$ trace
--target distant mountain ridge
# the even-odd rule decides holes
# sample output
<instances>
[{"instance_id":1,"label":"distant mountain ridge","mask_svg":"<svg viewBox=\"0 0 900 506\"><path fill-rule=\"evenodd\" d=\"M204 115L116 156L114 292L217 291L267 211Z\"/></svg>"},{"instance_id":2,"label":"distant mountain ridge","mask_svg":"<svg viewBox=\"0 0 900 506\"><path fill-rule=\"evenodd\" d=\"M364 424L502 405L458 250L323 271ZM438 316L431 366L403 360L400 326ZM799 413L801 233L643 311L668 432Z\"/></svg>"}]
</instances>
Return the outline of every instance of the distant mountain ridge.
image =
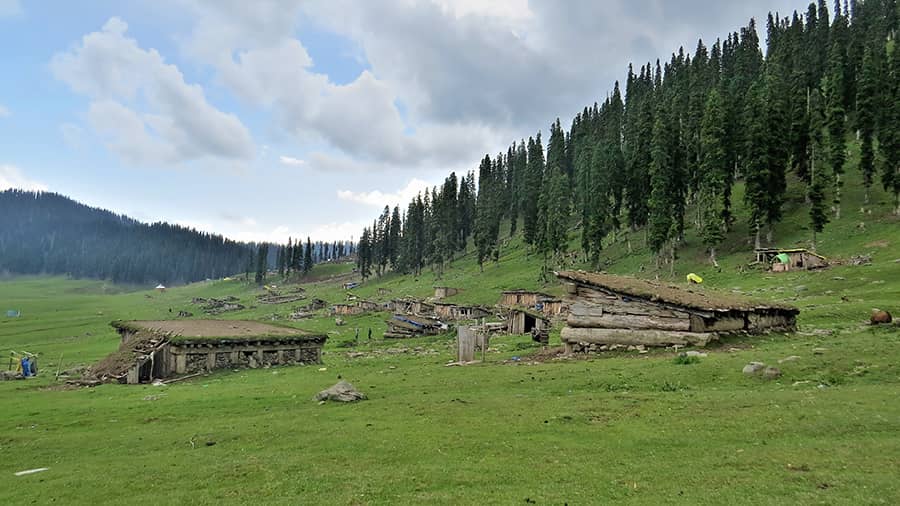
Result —
<instances>
[{"instance_id":1,"label":"distant mountain ridge","mask_svg":"<svg viewBox=\"0 0 900 506\"><path fill-rule=\"evenodd\" d=\"M65 274L77 277L108 279L114 282L180 284L211 278L218 278L244 271L251 259L256 245L233 241L222 236L166 223L143 223L127 216L88 206L56 193L7 190L0 193L0 273L27 274Z\"/></svg>"}]
</instances>

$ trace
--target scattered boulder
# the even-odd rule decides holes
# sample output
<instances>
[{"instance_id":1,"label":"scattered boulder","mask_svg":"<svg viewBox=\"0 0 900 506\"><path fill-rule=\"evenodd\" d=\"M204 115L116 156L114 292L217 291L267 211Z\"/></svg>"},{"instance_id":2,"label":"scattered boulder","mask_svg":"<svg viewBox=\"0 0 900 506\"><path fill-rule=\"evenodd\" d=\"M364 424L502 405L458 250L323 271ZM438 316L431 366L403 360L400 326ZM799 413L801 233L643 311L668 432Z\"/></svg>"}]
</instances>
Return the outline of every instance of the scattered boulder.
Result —
<instances>
[{"instance_id":1,"label":"scattered boulder","mask_svg":"<svg viewBox=\"0 0 900 506\"><path fill-rule=\"evenodd\" d=\"M178 312L178 317L192 317L193 315L193 313L186 311L182 310Z\"/></svg>"},{"instance_id":2,"label":"scattered boulder","mask_svg":"<svg viewBox=\"0 0 900 506\"><path fill-rule=\"evenodd\" d=\"M345 321L341 318L335 318L335 325L337 326L341 326L345 325Z\"/></svg>"},{"instance_id":3,"label":"scattered boulder","mask_svg":"<svg viewBox=\"0 0 900 506\"><path fill-rule=\"evenodd\" d=\"M341 402L353 402L368 399L364 393L357 391L353 385L345 381L341 381L333 386L320 392L316 395L314 400L323 402L327 400Z\"/></svg>"},{"instance_id":4,"label":"scattered boulder","mask_svg":"<svg viewBox=\"0 0 900 506\"><path fill-rule=\"evenodd\" d=\"M775 367L766 367L762 373L762 378L770 380L779 378L782 374L781 370Z\"/></svg>"},{"instance_id":5,"label":"scattered boulder","mask_svg":"<svg viewBox=\"0 0 900 506\"><path fill-rule=\"evenodd\" d=\"M782 359L778 360L778 363L792 362L801 359L801 357L800 356L792 355L794 356L789 356Z\"/></svg>"},{"instance_id":6,"label":"scattered boulder","mask_svg":"<svg viewBox=\"0 0 900 506\"><path fill-rule=\"evenodd\" d=\"M744 366L742 372L746 375L754 375L761 371L766 367L764 363L760 362L751 362Z\"/></svg>"},{"instance_id":7,"label":"scattered boulder","mask_svg":"<svg viewBox=\"0 0 900 506\"><path fill-rule=\"evenodd\" d=\"M892 316L889 312L880 310L874 310L870 318L870 323L873 325L885 324L889 324L893 321Z\"/></svg>"},{"instance_id":8,"label":"scattered boulder","mask_svg":"<svg viewBox=\"0 0 900 506\"><path fill-rule=\"evenodd\" d=\"M694 350L690 350L690 351L685 352L685 356L692 357L707 357L708 355L709 354Z\"/></svg>"},{"instance_id":9,"label":"scattered boulder","mask_svg":"<svg viewBox=\"0 0 900 506\"><path fill-rule=\"evenodd\" d=\"M851 257L848 263L853 266L857 266L872 265L872 259L871 255L856 255Z\"/></svg>"}]
</instances>

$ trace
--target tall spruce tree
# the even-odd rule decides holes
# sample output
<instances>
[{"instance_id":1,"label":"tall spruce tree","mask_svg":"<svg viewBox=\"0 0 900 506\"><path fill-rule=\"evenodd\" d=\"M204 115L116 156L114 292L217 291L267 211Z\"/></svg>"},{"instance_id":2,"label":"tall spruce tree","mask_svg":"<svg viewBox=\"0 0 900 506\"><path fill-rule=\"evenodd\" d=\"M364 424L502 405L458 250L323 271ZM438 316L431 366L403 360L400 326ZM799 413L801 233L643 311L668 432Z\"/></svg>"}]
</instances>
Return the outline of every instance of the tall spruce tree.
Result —
<instances>
[{"instance_id":1,"label":"tall spruce tree","mask_svg":"<svg viewBox=\"0 0 900 506\"><path fill-rule=\"evenodd\" d=\"M724 189L726 173L729 169L727 165L725 124L726 120L725 107L721 96L717 89L713 88L710 93L705 106L701 124L700 143L700 152L701 160L700 171L702 175L698 205L702 211L702 220L701 234L703 242L709 251L711 264L718 266L716 255L717 248L724 238L726 225L724 211Z\"/></svg>"},{"instance_id":2,"label":"tall spruce tree","mask_svg":"<svg viewBox=\"0 0 900 506\"><path fill-rule=\"evenodd\" d=\"M870 46L865 49L857 90L856 105L857 109L856 122L860 139L860 169L863 175L863 182L865 190L865 203L868 204L870 199L870 189L874 180L875 164L874 139L877 127L877 117L882 106L881 93L884 87L881 77L881 66L879 57L883 50L880 46Z\"/></svg>"},{"instance_id":3,"label":"tall spruce tree","mask_svg":"<svg viewBox=\"0 0 900 506\"><path fill-rule=\"evenodd\" d=\"M888 73L888 77L885 81L885 100L883 118L880 127L879 140L880 144L879 149L880 153L881 177L885 190L893 194L894 200L894 214L900 216L900 45L896 45L896 39L891 55Z\"/></svg>"},{"instance_id":4,"label":"tall spruce tree","mask_svg":"<svg viewBox=\"0 0 900 506\"><path fill-rule=\"evenodd\" d=\"M842 46L838 43L834 43L829 53L829 60L828 71L823 82L823 87L826 103L827 161L832 172L833 192L833 201L835 216L839 220L841 213L841 199L842 193L844 165L846 161L846 128L845 124L846 112L844 106L844 58Z\"/></svg>"}]
</instances>

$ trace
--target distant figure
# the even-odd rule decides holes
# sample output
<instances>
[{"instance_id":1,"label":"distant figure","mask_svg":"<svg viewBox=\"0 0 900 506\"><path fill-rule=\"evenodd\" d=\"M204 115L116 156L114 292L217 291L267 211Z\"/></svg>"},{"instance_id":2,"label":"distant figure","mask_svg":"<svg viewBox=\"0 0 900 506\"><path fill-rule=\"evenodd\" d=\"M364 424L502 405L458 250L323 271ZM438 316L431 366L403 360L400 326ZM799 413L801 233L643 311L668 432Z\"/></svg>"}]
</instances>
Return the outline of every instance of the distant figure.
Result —
<instances>
[{"instance_id":1,"label":"distant figure","mask_svg":"<svg viewBox=\"0 0 900 506\"><path fill-rule=\"evenodd\" d=\"M359 338L360 330L361 329L357 328L355 330L355 339L357 343L359 342Z\"/></svg>"},{"instance_id":2,"label":"distant figure","mask_svg":"<svg viewBox=\"0 0 900 506\"><path fill-rule=\"evenodd\" d=\"M371 341L372 337L372 329L370 328L368 328L368 341Z\"/></svg>"}]
</instances>

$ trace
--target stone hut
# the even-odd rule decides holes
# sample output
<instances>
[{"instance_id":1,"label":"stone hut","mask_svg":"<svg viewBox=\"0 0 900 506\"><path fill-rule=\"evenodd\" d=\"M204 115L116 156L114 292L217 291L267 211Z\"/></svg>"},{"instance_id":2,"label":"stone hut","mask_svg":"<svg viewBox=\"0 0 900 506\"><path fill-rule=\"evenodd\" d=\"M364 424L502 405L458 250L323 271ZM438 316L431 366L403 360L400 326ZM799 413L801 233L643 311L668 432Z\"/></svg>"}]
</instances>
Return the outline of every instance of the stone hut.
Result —
<instances>
[{"instance_id":1,"label":"stone hut","mask_svg":"<svg viewBox=\"0 0 900 506\"><path fill-rule=\"evenodd\" d=\"M784 272L794 270L807 270L828 267L828 260L823 256L803 248L782 249L774 248L764 248L755 250L757 262L769 265L773 272Z\"/></svg>"},{"instance_id":2,"label":"stone hut","mask_svg":"<svg viewBox=\"0 0 900 506\"><path fill-rule=\"evenodd\" d=\"M221 368L248 367L252 368L276 365L321 364L321 350L327 338L323 335L312 334L293 328L251 321L205 320L179 320L175 321L117 321L112 323L122 338L119 350L93 367L92 374L98 378L113 379L123 383L133 384L149 382L174 376L209 371Z\"/></svg>"},{"instance_id":3,"label":"stone hut","mask_svg":"<svg viewBox=\"0 0 900 506\"><path fill-rule=\"evenodd\" d=\"M434 298L438 300L458 294L461 290L457 288L446 287L440 286L436 286L434 289Z\"/></svg>"},{"instance_id":4,"label":"stone hut","mask_svg":"<svg viewBox=\"0 0 900 506\"><path fill-rule=\"evenodd\" d=\"M556 274L565 283L572 305L561 335L567 351L572 351L573 347L588 344L612 344L657 346L680 345L705 345L722 334L739 332L760 333L769 330L792 331L796 329L796 318L799 310L791 306L767 302L757 302L728 294L694 288L688 289L630 277L579 271L565 271Z\"/></svg>"}]
</instances>

